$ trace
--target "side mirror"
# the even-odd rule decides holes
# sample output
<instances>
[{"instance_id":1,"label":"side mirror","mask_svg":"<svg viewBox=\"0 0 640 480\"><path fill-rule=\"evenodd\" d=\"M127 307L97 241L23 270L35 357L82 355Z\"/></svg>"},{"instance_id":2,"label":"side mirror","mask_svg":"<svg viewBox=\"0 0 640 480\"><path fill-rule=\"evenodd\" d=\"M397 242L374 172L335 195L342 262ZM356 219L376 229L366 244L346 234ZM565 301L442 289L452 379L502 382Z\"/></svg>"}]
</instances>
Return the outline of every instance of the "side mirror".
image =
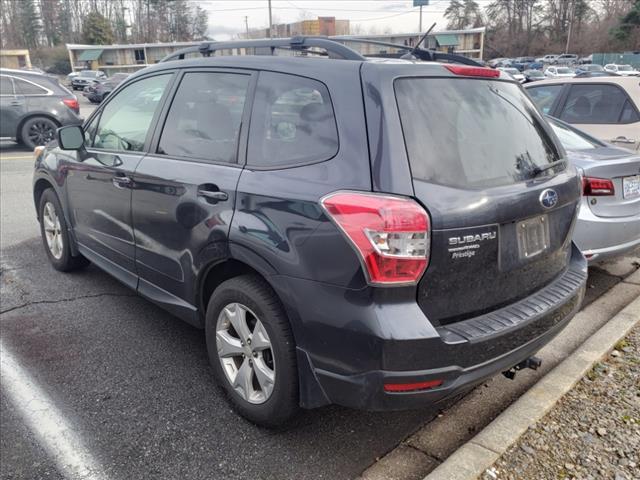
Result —
<instances>
[{"instance_id":1,"label":"side mirror","mask_svg":"<svg viewBox=\"0 0 640 480\"><path fill-rule=\"evenodd\" d=\"M84 144L84 133L82 127L78 125L59 127L56 132L56 135L59 147L64 150L78 150L82 148Z\"/></svg>"}]
</instances>

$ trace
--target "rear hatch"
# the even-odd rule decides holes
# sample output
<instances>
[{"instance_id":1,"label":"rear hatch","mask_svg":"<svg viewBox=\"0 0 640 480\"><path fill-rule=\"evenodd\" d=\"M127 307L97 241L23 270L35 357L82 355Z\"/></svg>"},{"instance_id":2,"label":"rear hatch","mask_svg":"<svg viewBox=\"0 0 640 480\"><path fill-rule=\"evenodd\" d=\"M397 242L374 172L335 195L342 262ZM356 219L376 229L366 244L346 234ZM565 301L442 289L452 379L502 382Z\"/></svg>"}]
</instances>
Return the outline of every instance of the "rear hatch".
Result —
<instances>
[{"instance_id":1,"label":"rear hatch","mask_svg":"<svg viewBox=\"0 0 640 480\"><path fill-rule=\"evenodd\" d=\"M566 269L569 261L572 229L580 197L580 185L575 169L564 163L564 152L551 131L520 87L512 81L484 77L476 78L452 75L445 77L414 77L396 78L393 85L416 198L429 212L432 224L429 267L418 285L418 303L431 322L442 325L470 318L505 306L529 295L548 284Z\"/></svg>"}]
</instances>

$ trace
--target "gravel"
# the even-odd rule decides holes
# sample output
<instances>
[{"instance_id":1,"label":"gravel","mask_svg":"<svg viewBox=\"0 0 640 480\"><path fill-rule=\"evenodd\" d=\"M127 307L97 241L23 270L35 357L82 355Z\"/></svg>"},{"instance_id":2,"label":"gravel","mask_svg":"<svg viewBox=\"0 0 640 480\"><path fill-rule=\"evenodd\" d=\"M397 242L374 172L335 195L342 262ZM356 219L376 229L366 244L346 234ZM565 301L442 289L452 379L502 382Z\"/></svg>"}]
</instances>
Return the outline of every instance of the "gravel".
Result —
<instances>
[{"instance_id":1,"label":"gravel","mask_svg":"<svg viewBox=\"0 0 640 480\"><path fill-rule=\"evenodd\" d=\"M595 365L579 383L539 422L533 426L489 469L482 476L483 480L550 479L591 479L634 480L640 479L640 327L636 327L624 341L619 342L608 357Z\"/></svg>"}]
</instances>

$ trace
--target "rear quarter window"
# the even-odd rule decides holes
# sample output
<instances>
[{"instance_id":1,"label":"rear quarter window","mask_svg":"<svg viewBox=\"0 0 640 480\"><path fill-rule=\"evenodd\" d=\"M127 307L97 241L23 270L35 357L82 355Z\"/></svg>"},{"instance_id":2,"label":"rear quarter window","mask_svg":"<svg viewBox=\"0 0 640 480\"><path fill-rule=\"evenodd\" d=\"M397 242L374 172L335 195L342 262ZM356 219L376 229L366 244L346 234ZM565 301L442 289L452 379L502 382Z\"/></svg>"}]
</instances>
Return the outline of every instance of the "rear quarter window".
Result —
<instances>
[{"instance_id":1,"label":"rear quarter window","mask_svg":"<svg viewBox=\"0 0 640 480\"><path fill-rule=\"evenodd\" d=\"M273 168L290 166L328 160L338 153L338 136L334 111L328 91L325 85L318 81L299 76L269 72L261 72L258 80L250 128L247 164L264 168Z\"/></svg>"},{"instance_id":2,"label":"rear quarter window","mask_svg":"<svg viewBox=\"0 0 640 480\"><path fill-rule=\"evenodd\" d=\"M548 134L533 104L517 85L510 82L490 81L482 79L423 78L403 78L395 81L395 90L407 153L414 178L449 186L464 188L480 188L511 184L528 179L535 168L559 160L560 153Z\"/></svg>"}]
</instances>

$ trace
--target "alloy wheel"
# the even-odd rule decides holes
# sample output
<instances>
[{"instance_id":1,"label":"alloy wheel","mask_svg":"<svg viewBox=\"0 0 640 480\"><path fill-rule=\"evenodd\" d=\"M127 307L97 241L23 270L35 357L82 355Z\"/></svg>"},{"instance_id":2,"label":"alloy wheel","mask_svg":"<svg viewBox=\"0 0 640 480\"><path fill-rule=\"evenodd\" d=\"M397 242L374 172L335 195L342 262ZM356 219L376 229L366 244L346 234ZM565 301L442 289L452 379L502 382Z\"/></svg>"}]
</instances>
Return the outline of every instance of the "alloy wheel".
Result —
<instances>
[{"instance_id":1,"label":"alloy wheel","mask_svg":"<svg viewBox=\"0 0 640 480\"><path fill-rule=\"evenodd\" d=\"M28 132L28 136L32 143L36 145L45 145L54 138L55 130L49 121L40 120L42 121L37 121L30 125Z\"/></svg>"},{"instance_id":2,"label":"alloy wheel","mask_svg":"<svg viewBox=\"0 0 640 480\"><path fill-rule=\"evenodd\" d=\"M275 383L276 367L270 339L260 319L247 307L239 303L231 303L224 307L218 317L216 329L216 345L219 359L227 379L235 391L245 400L253 404L260 404L266 402L273 392Z\"/></svg>"},{"instance_id":3,"label":"alloy wheel","mask_svg":"<svg viewBox=\"0 0 640 480\"><path fill-rule=\"evenodd\" d=\"M44 207L43 212L43 224L46 242L50 252L53 257L58 260L62 257L63 251L63 241L60 221L56 212L55 207L51 202L47 202Z\"/></svg>"}]
</instances>

